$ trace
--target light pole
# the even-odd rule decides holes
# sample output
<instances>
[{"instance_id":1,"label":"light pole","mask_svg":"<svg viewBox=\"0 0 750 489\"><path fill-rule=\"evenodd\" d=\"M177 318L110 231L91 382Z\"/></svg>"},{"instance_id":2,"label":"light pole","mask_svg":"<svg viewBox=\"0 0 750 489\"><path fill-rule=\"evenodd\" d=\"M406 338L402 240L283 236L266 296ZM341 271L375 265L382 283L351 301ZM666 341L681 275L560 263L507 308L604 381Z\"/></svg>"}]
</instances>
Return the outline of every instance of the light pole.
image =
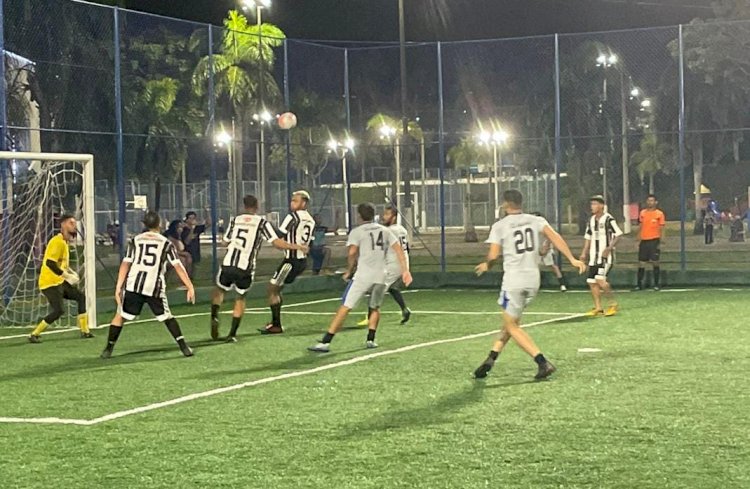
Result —
<instances>
[{"instance_id":1,"label":"light pole","mask_svg":"<svg viewBox=\"0 0 750 489\"><path fill-rule=\"evenodd\" d=\"M500 215L500 181L499 177L501 173L501 147L509 140L509 134L501 128L491 133L488 131L482 131L479 135L480 144L491 145L493 150L493 163L494 185L494 192L495 208L494 213L495 219L499 219Z\"/></svg>"},{"instance_id":2,"label":"light pole","mask_svg":"<svg viewBox=\"0 0 750 489\"><path fill-rule=\"evenodd\" d=\"M347 160L347 156L349 152L353 151L355 144L354 140L348 137L342 142L332 139L327 144L329 153L333 154L342 161L342 187L344 191L345 219L346 227L349 232L352 228L351 211L351 190L348 175Z\"/></svg>"},{"instance_id":3,"label":"light pole","mask_svg":"<svg viewBox=\"0 0 750 489\"><path fill-rule=\"evenodd\" d=\"M253 114L253 120L259 124L259 134L258 169L259 191L260 200L266 212L270 212L270 201L267 200L266 174L265 161L265 127L273 120L273 116L269 111L265 109L259 113Z\"/></svg>"},{"instance_id":4,"label":"light pole","mask_svg":"<svg viewBox=\"0 0 750 489\"><path fill-rule=\"evenodd\" d=\"M395 128L384 123L379 129L380 137L381 140L386 140L394 145L395 169L395 174L393 184L393 191L394 195L391 196L392 201L400 204L398 200L398 195L400 191L401 177L401 168L400 145L398 130Z\"/></svg>"},{"instance_id":5,"label":"light pole","mask_svg":"<svg viewBox=\"0 0 750 489\"><path fill-rule=\"evenodd\" d=\"M230 187L229 198L229 204L232 212L236 212L236 195L233 174L234 176L233 167L233 151L232 144L233 140L232 135L222 129L214 135L214 145L217 147L223 147L227 149L228 161L228 165L227 174Z\"/></svg>"}]
</instances>

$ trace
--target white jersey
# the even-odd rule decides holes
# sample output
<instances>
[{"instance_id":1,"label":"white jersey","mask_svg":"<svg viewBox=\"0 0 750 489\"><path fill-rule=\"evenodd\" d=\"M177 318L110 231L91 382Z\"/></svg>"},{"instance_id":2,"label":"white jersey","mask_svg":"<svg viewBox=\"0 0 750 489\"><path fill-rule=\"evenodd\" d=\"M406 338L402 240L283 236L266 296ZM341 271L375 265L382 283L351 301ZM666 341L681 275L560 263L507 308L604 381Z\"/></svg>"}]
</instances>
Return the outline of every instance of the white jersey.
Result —
<instances>
[{"instance_id":1,"label":"white jersey","mask_svg":"<svg viewBox=\"0 0 750 489\"><path fill-rule=\"evenodd\" d=\"M254 271L257 255L261 247L263 240L270 242L279 239L272 225L263 217L252 214L242 214L233 218L223 238L229 245L222 264L223 267L233 267L247 271Z\"/></svg>"},{"instance_id":2,"label":"white jersey","mask_svg":"<svg viewBox=\"0 0 750 489\"><path fill-rule=\"evenodd\" d=\"M540 280L539 264L540 260L539 252L541 248L540 236L544 228L549 225L545 218L528 214L522 213L520 214L509 214L493 225L486 243L500 245L503 257L503 290L522 288L538 288Z\"/></svg>"},{"instance_id":3,"label":"white jersey","mask_svg":"<svg viewBox=\"0 0 750 489\"><path fill-rule=\"evenodd\" d=\"M151 297L162 297L165 293L166 284L165 277L167 262L175 266L182 266L174 247L168 239L159 233L147 231L136 236L129 241L124 262L131 263L126 279L125 290L131 292Z\"/></svg>"},{"instance_id":4,"label":"white jersey","mask_svg":"<svg viewBox=\"0 0 750 489\"><path fill-rule=\"evenodd\" d=\"M409 253L408 231L402 225L396 224L386 227L395 237L401 245L401 247L404 252L407 262L408 267ZM400 275L401 273L400 264L395 250L389 246L386 257L386 267L389 272L394 272Z\"/></svg>"},{"instance_id":5,"label":"white jersey","mask_svg":"<svg viewBox=\"0 0 750 489\"><path fill-rule=\"evenodd\" d=\"M376 223L365 223L353 229L348 237L347 246L357 246L359 251L356 272L353 279L372 284L385 284L386 257L389 248L398 241L388 228Z\"/></svg>"},{"instance_id":6,"label":"white jersey","mask_svg":"<svg viewBox=\"0 0 750 489\"><path fill-rule=\"evenodd\" d=\"M304 245L309 245L313 239L313 231L315 227L315 221L307 210L292 212L286 216L279 228L280 234L283 235L286 241L291 244ZM286 250L285 255L286 259L306 259L307 255L303 252L298 250Z\"/></svg>"},{"instance_id":7,"label":"white jersey","mask_svg":"<svg viewBox=\"0 0 750 489\"><path fill-rule=\"evenodd\" d=\"M614 238L623 234L615 220L610 214L605 212L601 217L591 216L584 236L585 240L590 241L589 256L589 266L593 266L605 263L614 264L614 251L606 258L602 257L604 249L610 246Z\"/></svg>"}]
</instances>

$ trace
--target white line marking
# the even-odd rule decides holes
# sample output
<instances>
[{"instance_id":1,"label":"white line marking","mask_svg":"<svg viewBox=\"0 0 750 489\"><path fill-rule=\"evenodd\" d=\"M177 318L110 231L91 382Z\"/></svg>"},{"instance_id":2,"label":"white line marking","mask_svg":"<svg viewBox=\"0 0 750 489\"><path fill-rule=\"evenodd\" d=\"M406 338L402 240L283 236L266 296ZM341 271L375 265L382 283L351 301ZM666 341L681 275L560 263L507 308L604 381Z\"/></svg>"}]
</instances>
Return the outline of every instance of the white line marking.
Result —
<instances>
[{"instance_id":1,"label":"white line marking","mask_svg":"<svg viewBox=\"0 0 750 489\"><path fill-rule=\"evenodd\" d=\"M483 316L488 315L499 316L502 310L490 311L433 311L411 310L411 314L438 315L466 315ZM300 315L333 316L337 311L325 312L289 311L284 313L286 315ZM534 312L524 311L524 316L528 315L555 316L577 314L570 312ZM402 315L401 311L381 311L381 314L387 314ZM246 311L246 314L263 314L267 311ZM352 314L357 314L357 311Z\"/></svg>"},{"instance_id":2,"label":"white line marking","mask_svg":"<svg viewBox=\"0 0 750 489\"><path fill-rule=\"evenodd\" d=\"M576 351L578 351L578 353L595 353L600 352L603 350L596 348L580 348Z\"/></svg>"},{"instance_id":3,"label":"white line marking","mask_svg":"<svg viewBox=\"0 0 750 489\"><path fill-rule=\"evenodd\" d=\"M117 412L91 419L27 418L12 418L0 417L0 423L68 424L88 426L154 410L212 396L282 380L309 375L382 357L433 346L475 339L496 334L497 330L410 345L391 350L386 350L312 368L259 379L187 395L173 399ZM521 326L527 328L581 317L585 314L575 314L531 323Z\"/></svg>"}]
</instances>

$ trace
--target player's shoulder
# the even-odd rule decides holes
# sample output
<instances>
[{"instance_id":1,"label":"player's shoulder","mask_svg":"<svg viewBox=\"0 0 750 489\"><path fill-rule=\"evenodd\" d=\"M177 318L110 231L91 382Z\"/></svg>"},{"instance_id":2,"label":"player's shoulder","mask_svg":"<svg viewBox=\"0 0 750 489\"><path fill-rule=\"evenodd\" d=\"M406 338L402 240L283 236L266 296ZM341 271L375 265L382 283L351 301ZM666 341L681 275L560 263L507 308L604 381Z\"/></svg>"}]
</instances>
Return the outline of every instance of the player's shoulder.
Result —
<instances>
[{"instance_id":1,"label":"player's shoulder","mask_svg":"<svg viewBox=\"0 0 750 489\"><path fill-rule=\"evenodd\" d=\"M165 243L170 243L167 237L159 233L150 231L145 231L135 236L133 239L138 242Z\"/></svg>"},{"instance_id":2,"label":"player's shoulder","mask_svg":"<svg viewBox=\"0 0 750 489\"><path fill-rule=\"evenodd\" d=\"M254 214L240 214L236 216L235 215L234 220L235 224L244 225L252 225L260 222L264 219L262 217Z\"/></svg>"},{"instance_id":3,"label":"player's shoulder","mask_svg":"<svg viewBox=\"0 0 750 489\"><path fill-rule=\"evenodd\" d=\"M302 221L309 221L314 222L314 220L312 216L309 212L308 210L304 209L303 210L297 211L296 210L296 215L299 220Z\"/></svg>"}]
</instances>

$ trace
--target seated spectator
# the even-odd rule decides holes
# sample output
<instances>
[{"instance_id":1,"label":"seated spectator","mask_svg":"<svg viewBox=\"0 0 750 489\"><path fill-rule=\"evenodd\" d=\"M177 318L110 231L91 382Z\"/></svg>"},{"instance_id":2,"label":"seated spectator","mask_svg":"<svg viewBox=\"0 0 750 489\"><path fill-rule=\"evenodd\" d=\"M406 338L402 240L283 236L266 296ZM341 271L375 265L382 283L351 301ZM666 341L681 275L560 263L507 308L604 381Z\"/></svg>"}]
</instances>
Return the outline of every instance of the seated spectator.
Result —
<instances>
[{"instance_id":1,"label":"seated spectator","mask_svg":"<svg viewBox=\"0 0 750 489\"><path fill-rule=\"evenodd\" d=\"M740 216L735 216L730 229L731 233L729 241L734 242L744 242L744 225L742 220Z\"/></svg>"},{"instance_id":2,"label":"seated spectator","mask_svg":"<svg viewBox=\"0 0 750 489\"><path fill-rule=\"evenodd\" d=\"M326 234L329 229L321 224L321 216L317 214L314 216L315 226L313 230L313 241L312 241L309 253L313 263L312 268L313 275L319 275L322 268L330 262L331 250L326 245Z\"/></svg>"},{"instance_id":3,"label":"seated spectator","mask_svg":"<svg viewBox=\"0 0 750 489\"><path fill-rule=\"evenodd\" d=\"M181 262L190 276L192 276L193 270L193 261L190 252L186 250L185 246L181 238L184 230L185 224L182 220L177 219L170 222L168 227L164 234L167 237L174 247Z\"/></svg>"}]
</instances>

